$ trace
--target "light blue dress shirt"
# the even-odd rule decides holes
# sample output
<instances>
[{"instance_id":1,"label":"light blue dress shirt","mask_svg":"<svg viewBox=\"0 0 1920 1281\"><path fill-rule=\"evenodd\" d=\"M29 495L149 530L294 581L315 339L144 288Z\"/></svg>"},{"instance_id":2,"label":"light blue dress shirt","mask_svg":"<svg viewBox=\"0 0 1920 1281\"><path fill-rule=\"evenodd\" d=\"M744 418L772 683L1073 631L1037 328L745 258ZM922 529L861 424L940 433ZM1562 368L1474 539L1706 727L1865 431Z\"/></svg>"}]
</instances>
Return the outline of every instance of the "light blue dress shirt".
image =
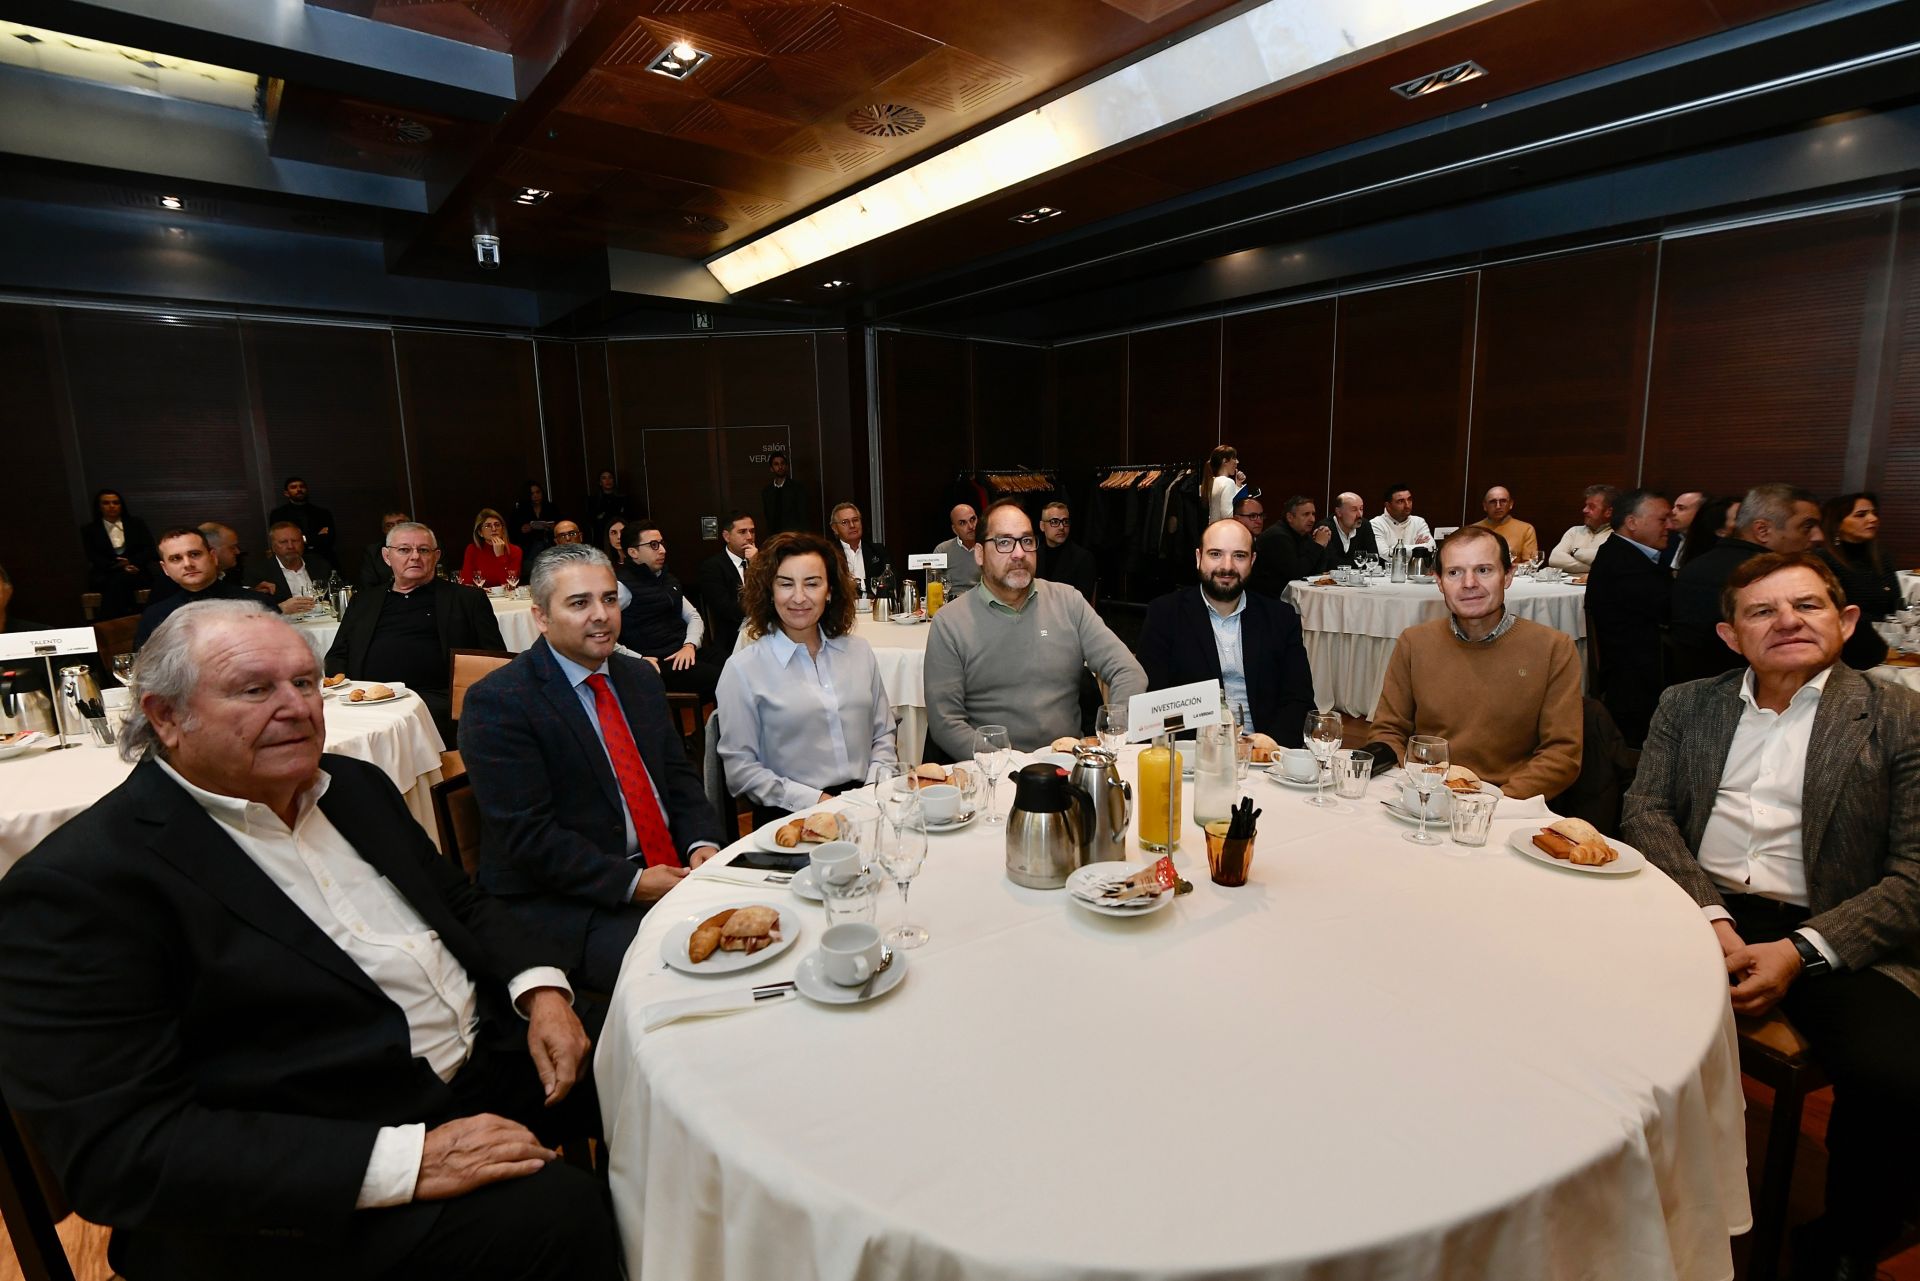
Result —
<instances>
[{"instance_id":1,"label":"light blue dress shirt","mask_svg":"<svg viewBox=\"0 0 1920 1281\"><path fill-rule=\"evenodd\" d=\"M718 682L719 753L729 791L756 804L796 811L813 807L825 787L868 778L871 765L896 763L895 722L872 650L866 641L850 636L823 638L817 659L779 629L735 649Z\"/></svg>"},{"instance_id":2,"label":"light blue dress shirt","mask_svg":"<svg viewBox=\"0 0 1920 1281\"><path fill-rule=\"evenodd\" d=\"M1629 538L1616 530L1615 536L1641 552L1651 561L1658 563L1661 551Z\"/></svg>"},{"instance_id":3,"label":"light blue dress shirt","mask_svg":"<svg viewBox=\"0 0 1920 1281\"><path fill-rule=\"evenodd\" d=\"M1231 612L1224 617L1208 603L1206 611L1212 626L1222 674L1223 689L1230 707L1250 706L1246 685L1241 621L1247 602L1244 590Z\"/></svg>"}]
</instances>

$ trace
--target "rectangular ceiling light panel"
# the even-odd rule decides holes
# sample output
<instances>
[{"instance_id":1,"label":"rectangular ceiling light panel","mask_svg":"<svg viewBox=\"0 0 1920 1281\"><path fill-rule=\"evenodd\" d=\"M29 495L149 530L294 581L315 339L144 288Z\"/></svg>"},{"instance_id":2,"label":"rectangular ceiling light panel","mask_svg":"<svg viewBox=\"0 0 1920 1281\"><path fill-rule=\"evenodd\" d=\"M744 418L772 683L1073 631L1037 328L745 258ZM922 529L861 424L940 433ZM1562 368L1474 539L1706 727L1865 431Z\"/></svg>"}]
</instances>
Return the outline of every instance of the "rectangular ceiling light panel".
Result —
<instances>
[{"instance_id":1,"label":"rectangular ceiling light panel","mask_svg":"<svg viewBox=\"0 0 1920 1281\"><path fill-rule=\"evenodd\" d=\"M1270 0L841 199L716 258L708 267L725 288L735 293L1220 106L1346 56L1381 45L1479 6L1486 0Z\"/></svg>"},{"instance_id":2,"label":"rectangular ceiling light panel","mask_svg":"<svg viewBox=\"0 0 1920 1281\"><path fill-rule=\"evenodd\" d=\"M0 64L128 90L250 112L255 108L260 88L257 74L0 20Z\"/></svg>"}]
</instances>

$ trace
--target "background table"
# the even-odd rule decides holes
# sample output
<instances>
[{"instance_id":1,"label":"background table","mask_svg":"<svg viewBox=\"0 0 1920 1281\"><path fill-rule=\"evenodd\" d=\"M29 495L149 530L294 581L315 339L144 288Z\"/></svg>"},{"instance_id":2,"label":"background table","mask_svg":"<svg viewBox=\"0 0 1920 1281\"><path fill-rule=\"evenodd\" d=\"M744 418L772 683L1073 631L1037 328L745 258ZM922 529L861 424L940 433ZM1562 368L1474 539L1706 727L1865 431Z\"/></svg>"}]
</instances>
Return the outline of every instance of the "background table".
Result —
<instances>
[{"instance_id":1,"label":"background table","mask_svg":"<svg viewBox=\"0 0 1920 1281\"><path fill-rule=\"evenodd\" d=\"M0 761L0 875L48 835L122 782L131 769L113 750L90 745L61 751L39 751ZM339 707L333 699L326 702L326 750L369 762L380 768L403 793L409 810L438 844L428 791L441 778L440 757L444 745L430 715L417 695L393 702L369 706Z\"/></svg>"},{"instance_id":2,"label":"background table","mask_svg":"<svg viewBox=\"0 0 1920 1281\"><path fill-rule=\"evenodd\" d=\"M822 1008L803 999L641 1033L641 1010L654 1001L787 979L820 941L822 911L713 859L652 910L626 960L595 1060L628 1273L634 1277L1027 1279L1257 1277L1276 1281L1583 1276L1720 1281L1732 1275L1728 1236L1749 1226L1736 1041L1719 950L1697 906L1656 869L1611 879L1536 864L1505 848L1509 819L1482 851L1412 846L1373 798L1337 815L1306 807L1301 794L1258 779L1248 785L1265 812L1250 885L1230 891L1207 882L1199 832L1188 822L1178 862L1197 890L1147 919L1111 920L1004 879L1001 826L935 837L912 895L915 919L932 931L895 992L864 1007ZM660 940L678 921L742 901L774 902L800 926L796 946L746 974L703 981L662 968Z\"/></svg>"},{"instance_id":3,"label":"background table","mask_svg":"<svg viewBox=\"0 0 1920 1281\"><path fill-rule=\"evenodd\" d=\"M904 625L891 622L879 623L857 616L852 634L866 641L872 648L889 701L898 720L897 746L901 761L917 765L923 758L926 727L924 680L924 655L931 624Z\"/></svg>"},{"instance_id":4,"label":"background table","mask_svg":"<svg viewBox=\"0 0 1920 1281\"><path fill-rule=\"evenodd\" d=\"M532 617L530 600L490 597L490 603L507 649L517 654L531 648L539 633ZM330 615L294 623L295 627L309 646L323 661L338 631L340 621Z\"/></svg>"},{"instance_id":5,"label":"background table","mask_svg":"<svg viewBox=\"0 0 1920 1281\"><path fill-rule=\"evenodd\" d=\"M1301 615L1305 646L1313 672L1317 705L1324 710L1337 709L1362 718L1371 718L1377 705L1394 642L1405 629L1446 614L1437 584L1396 584L1374 579L1366 588L1313 586L1305 581L1290 583L1284 597ZM1584 657L1586 631L1584 609L1585 587L1568 583L1540 583L1530 578L1516 578L1507 593L1506 603L1517 615L1570 634Z\"/></svg>"}]
</instances>

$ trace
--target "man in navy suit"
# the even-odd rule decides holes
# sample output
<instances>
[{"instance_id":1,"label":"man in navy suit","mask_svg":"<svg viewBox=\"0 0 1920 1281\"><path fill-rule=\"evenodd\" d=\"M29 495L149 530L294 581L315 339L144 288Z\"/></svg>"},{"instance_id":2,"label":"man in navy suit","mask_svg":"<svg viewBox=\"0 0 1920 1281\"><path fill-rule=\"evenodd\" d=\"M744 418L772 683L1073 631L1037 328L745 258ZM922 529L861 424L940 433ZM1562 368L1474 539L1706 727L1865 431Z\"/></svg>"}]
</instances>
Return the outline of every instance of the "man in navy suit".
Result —
<instances>
[{"instance_id":1,"label":"man in navy suit","mask_svg":"<svg viewBox=\"0 0 1920 1281\"><path fill-rule=\"evenodd\" d=\"M605 554L583 544L553 547L537 560L530 584L534 619L544 638L467 691L458 737L484 823L479 879L538 940L560 954L580 985L608 993L646 910L717 849L723 835L667 709L661 678L649 663L614 652L620 629L618 586Z\"/></svg>"},{"instance_id":2,"label":"man in navy suit","mask_svg":"<svg viewBox=\"0 0 1920 1281\"><path fill-rule=\"evenodd\" d=\"M1287 746L1303 746L1305 717L1315 706L1312 678L1297 612L1285 602L1245 590L1255 559L1252 534L1238 518L1210 524L1195 557L1201 583L1163 595L1150 604L1136 651L1153 690L1211 679L1221 679L1230 705L1247 707L1252 729L1269 735Z\"/></svg>"}]
</instances>

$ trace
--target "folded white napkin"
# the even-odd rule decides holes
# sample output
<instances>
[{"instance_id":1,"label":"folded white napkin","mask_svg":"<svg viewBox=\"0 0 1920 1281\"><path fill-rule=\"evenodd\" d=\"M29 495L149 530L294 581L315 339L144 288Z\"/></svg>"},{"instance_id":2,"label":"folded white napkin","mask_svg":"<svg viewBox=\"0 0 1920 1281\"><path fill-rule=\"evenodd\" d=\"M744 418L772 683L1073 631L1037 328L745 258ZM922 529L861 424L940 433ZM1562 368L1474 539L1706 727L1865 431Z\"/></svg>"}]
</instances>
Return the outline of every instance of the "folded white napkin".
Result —
<instances>
[{"instance_id":1,"label":"folded white napkin","mask_svg":"<svg viewBox=\"0 0 1920 1281\"><path fill-rule=\"evenodd\" d=\"M1532 819L1547 823L1559 816L1549 809L1544 797L1537 796L1521 800L1503 796L1495 807L1494 816L1495 821L1505 820Z\"/></svg>"}]
</instances>

